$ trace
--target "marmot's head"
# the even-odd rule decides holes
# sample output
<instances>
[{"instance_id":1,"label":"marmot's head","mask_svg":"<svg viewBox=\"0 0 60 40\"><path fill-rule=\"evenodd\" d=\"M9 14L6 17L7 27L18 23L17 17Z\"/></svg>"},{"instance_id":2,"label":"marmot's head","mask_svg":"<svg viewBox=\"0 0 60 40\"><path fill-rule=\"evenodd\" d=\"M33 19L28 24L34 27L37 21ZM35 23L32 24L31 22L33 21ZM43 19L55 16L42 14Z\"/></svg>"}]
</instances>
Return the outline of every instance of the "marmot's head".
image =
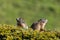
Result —
<instances>
[{"instance_id":1,"label":"marmot's head","mask_svg":"<svg viewBox=\"0 0 60 40\"><path fill-rule=\"evenodd\" d=\"M41 19L37 21L41 23L43 24L46 24L48 20L44 18Z\"/></svg>"},{"instance_id":2,"label":"marmot's head","mask_svg":"<svg viewBox=\"0 0 60 40\"><path fill-rule=\"evenodd\" d=\"M24 21L22 18L21 18L16 18L17 24L19 25L25 22Z\"/></svg>"}]
</instances>

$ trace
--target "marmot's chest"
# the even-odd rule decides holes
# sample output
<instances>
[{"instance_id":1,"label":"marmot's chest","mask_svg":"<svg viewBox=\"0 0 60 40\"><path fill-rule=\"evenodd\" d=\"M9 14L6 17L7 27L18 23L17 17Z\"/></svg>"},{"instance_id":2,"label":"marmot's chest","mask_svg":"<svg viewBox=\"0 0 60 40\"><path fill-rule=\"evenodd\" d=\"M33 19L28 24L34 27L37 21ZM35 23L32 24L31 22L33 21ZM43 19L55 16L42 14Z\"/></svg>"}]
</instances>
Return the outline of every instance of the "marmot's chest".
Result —
<instances>
[{"instance_id":1,"label":"marmot's chest","mask_svg":"<svg viewBox=\"0 0 60 40\"><path fill-rule=\"evenodd\" d=\"M35 24L34 28L35 30L39 30L44 29L44 26L42 25L39 24L41 23L36 23L38 24Z\"/></svg>"}]
</instances>

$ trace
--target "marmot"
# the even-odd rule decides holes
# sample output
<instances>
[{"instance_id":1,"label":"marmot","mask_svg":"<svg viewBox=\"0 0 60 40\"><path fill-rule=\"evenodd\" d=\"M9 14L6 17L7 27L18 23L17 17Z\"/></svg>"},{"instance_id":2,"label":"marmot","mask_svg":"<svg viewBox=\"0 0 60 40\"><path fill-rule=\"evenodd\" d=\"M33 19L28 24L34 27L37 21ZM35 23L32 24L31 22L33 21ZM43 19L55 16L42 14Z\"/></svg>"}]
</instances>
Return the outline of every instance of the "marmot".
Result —
<instances>
[{"instance_id":1,"label":"marmot","mask_svg":"<svg viewBox=\"0 0 60 40\"><path fill-rule=\"evenodd\" d=\"M21 18L16 18L17 24L17 26L21 27L25 29L28 29L28 27L24 20Z\"/></svg>"},{"instance_id":2,"label":"marmot","mask_svg":"<svg viewBox=\"0 0 60 40\"><path fill-rule=\"evenodd\" d=\"M48 20L44 18L41 19L33 23L31 26L32 29L35 30L43 31L46 24Z\"/></svg>"}]
</instances>

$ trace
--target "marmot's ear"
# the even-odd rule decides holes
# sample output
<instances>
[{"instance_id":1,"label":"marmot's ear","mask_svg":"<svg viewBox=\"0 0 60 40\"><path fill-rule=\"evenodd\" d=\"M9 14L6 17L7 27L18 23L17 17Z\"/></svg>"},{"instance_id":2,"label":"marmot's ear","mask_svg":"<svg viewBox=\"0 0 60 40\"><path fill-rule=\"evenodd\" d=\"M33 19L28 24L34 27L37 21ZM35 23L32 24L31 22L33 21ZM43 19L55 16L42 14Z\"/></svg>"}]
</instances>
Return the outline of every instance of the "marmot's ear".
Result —
<instances>
[{"instance_id":1,"label":"marmot's ear","mask_svg":"<svg viewBox=\"0 0 60 40\"><path fill-rule=\"evenodd\" d=\"M19 20L19 18L16 18L16 20Z\"/></svg>"}]
</instances>

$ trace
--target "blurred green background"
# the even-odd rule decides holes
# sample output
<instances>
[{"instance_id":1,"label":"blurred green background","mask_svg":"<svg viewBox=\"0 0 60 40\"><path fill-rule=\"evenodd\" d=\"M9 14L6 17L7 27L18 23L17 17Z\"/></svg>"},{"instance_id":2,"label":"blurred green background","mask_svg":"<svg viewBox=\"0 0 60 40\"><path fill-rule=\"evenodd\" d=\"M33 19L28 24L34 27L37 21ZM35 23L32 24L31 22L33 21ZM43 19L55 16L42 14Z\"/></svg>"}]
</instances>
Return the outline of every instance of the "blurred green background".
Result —
<instances>
[{"instance_id":1,"label":"blurred green background","mask_svg":"<svg viewBox=\"0 0 60 40\"><path fill-rule=\"evenodd\" d=\"M0 24L9 24L16 25L16 19L17 17L21 17L24 18L24 19L29 26L34 22L40 19L40 18L44 18L48 19L48 24L47 22L46 28L49 29L54 30L55 29L59 31L60 29L60 0L0 0Z\"/></svg>"}]
</instances>

